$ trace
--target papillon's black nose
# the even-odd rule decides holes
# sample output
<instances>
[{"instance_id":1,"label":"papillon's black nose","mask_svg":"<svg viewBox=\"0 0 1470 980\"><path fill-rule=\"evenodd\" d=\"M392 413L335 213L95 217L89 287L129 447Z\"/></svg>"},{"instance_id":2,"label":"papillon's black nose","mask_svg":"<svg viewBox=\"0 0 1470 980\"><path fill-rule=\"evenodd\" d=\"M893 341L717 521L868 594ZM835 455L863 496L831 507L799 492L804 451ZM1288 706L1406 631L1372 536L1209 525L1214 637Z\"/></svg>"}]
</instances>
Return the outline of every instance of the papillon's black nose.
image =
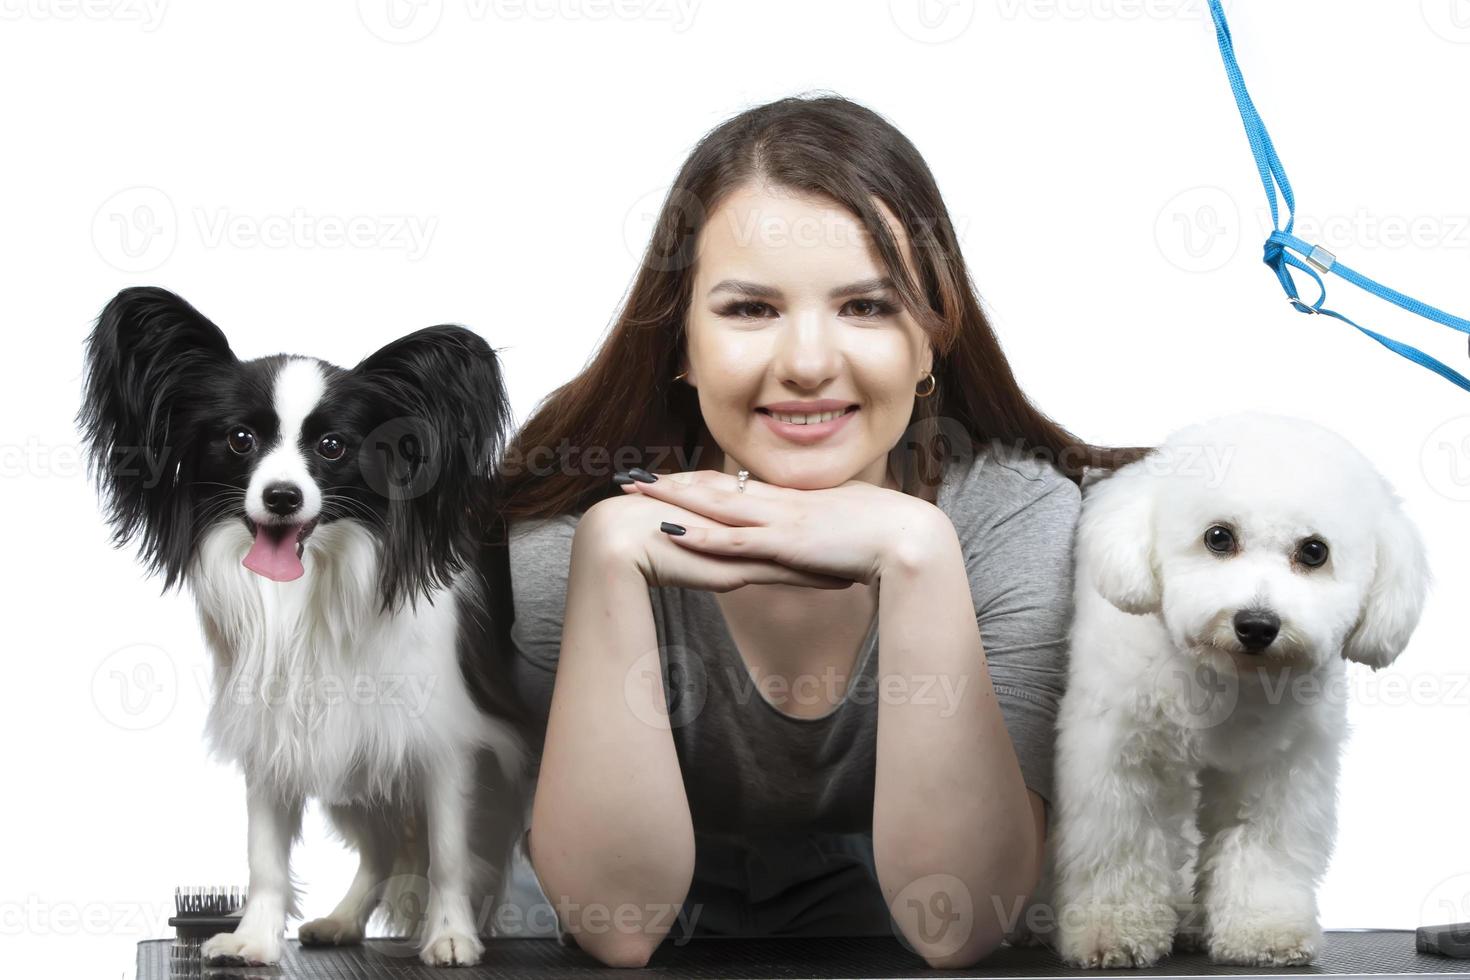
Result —
<instances>
[{"instance_id":1,"label":"papillon's black nose","mask_svg":"<svg viewBox=\"0 0 1470 980\"><path fill-rule=\"evenodd\" d=\"M263 492L265 508L273 514L280 516L288 516L299 510L302 505L303 497L301 490L295 485L290 483L281 482L268 485Z\"/></svg>"},{"instance_id":2,"label":"papillon's black nose","mask_svg":"<svg viewBox=\"0 0 1470 980\"><path fill-rule=\"evenodd\" d=\"M1236 635L1247 652L1255 653L1267 648L1279 633L1280 621L1277 615L1269 611L1249 609L1238 611L1234 617L1233 624Z\"/></svg>"}]
</instances>

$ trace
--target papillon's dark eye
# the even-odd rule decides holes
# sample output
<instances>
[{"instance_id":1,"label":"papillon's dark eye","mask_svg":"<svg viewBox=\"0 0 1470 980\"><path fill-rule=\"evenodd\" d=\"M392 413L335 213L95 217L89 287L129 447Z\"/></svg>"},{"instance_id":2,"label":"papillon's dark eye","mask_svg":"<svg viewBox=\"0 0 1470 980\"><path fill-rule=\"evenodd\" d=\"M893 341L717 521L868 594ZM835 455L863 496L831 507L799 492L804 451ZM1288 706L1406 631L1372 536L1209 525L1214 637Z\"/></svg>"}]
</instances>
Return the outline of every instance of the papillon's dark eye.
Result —
<instances>
[{"instance_id":1,"label":"papillon's dark eye","mask_svg":"<svg viewBox=\"0 0 1470 980\"><path fill-rule=\"evenodd\" d=\"M251 429L241 426L237 426L230 431L227 438L228 445L232 451L239 455L247 455L256 448L256 437Z\"/></svg>"},{"instance_id":2,"label":"papillon's dark eye","mask_svg":"<svg viewBox=\"0 0 1470 980\"><path fill-rule=\"evenodd\" d=\"M322 437L317 446L317 452L325 459L332 461L340 459L345 452L346 446L344 441L338 436L334 434L327 434Z\"/></svg>"},{"instance_id":3,"label":"papillon's dark eye","mask_svg":"<svg viewBox=\"0 0 1470 980\"><path fill-rule=\"evenodd\" d=\"M1298 546L1297 558L1303 565L1314 568L1323 564L1327 559L1329 552L1328 546L1319 539L1313 538L1304 541Z\"/></svg>"},{"instance_id":4,"label":"papillon's dark eye","mask_svg":"<svg viewBox=\"0 0 1470 980\"><path fill-rule=\"evenodd\" d=\"M1232 531L1223 525L1216 524L1208 528L1203 539L1206 546L1211 552L1218 554L1232 554L1236 549L1236 540Z\"/></svg>"}]
</instances>

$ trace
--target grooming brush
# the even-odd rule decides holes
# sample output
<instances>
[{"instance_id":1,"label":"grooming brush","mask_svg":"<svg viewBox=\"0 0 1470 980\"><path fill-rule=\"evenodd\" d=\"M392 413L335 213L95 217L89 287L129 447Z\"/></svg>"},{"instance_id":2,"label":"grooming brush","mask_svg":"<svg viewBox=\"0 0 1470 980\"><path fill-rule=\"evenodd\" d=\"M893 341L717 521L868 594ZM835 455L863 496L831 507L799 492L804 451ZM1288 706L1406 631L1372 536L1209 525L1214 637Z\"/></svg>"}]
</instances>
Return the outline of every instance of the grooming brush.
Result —
<instances>
[{"instance_id":1,"label":"grooming brush","mask_svg":"<svg viewBox=\"0 0 1470 980\"><path fill-rule=\"evenodd\" d=\"M1430 953L1457 958L1470 958L1470 922L1457 923L1433 926L1421 926L1416 929L1416 951Z\"/></svg>"},{"instance_id":2,"label":"grooming brush","mask_svg":"<svg viewBox=\"0 0 1470 980\"><path fill-rule=\"evenodd\" d=\"M171 976L180 977L201 976L202 967L201 952L202 944L209 938L219 933L235 931L240 919L236 914L244 905L247 897L246 890L236 887L212 887L190 886L175 889L176 915L168 919L168 924L176 929L176 936L170 951Z\"/></svg>"}]
</instances>

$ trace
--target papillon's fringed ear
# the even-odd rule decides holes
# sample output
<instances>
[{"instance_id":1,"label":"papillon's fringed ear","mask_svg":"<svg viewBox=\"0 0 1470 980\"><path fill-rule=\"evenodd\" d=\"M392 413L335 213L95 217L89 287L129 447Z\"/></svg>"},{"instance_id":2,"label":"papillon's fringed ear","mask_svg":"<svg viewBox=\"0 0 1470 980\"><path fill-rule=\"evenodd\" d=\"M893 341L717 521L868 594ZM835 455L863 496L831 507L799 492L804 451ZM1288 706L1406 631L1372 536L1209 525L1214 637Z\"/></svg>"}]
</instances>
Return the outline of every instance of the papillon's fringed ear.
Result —
<instances>
[{"instance_id":1,"label":"papillon's fringed ear","mask_svg":"<svg viewBox=\"0 0 1470 980\"><path fill-rule=\"evenodd\" d=\"M492 515L495 467L505 442L511 410L497 355L483 338L461 325L441 325L422 329L385 346L353 368L351 383L371 385L376 418L359 455L366 484L387 499L389 516L385 533L381 594L385 609L445 585L475 557Z\"/></svg>"},{"instance_id":2,"label":"papillon's fringed ear","mask_svg":"<svg viewBox=\"0 0 1470 980\"><path fill-rule=\"evenodd\" d=\"M1343 647L1342 658L1365 664L1377 670L1393 662L1406 646L1417 625L1432 579L1422 539L1415 525L1402 510L1401 500L1390 491L1391 503L1384 509L1374 529L1375 567L1373 579L1362 610Z\"/></svg>"},{"instance_id":3,"label":"papillon's fringed ear","mask_svg":"<svg viewBox=\"0 0 1470 980\"><path fill-rule=\"evenodd\" d=\"M1137 461L1089 483L1084 493L1077 534L1078 569L1108 601L1125 612L1140 614L1159 612L1161 599L1159 580L1153 554L1154 533L1153 522L1155 484Z\"/></svg>"},{"instance_id":4,"label":"papillon's fringed ear","mask_svg":"<svg viewBox=\"0 0 1470 980\"><path fill-rule=\"evenodd\" d=\"M84 391L77 422L84 442L88 465L112 527L114 544L122 545L138 535L141 555L151 572L163 572L166 590L181 579L190 556L194 533L188 482L179 477L200 426L195 414L204 394L217 387L221 372L236 360L222 331L176 294L155 286L123 289L105 306L85 343Z\"/></svg>"}]
</instances>

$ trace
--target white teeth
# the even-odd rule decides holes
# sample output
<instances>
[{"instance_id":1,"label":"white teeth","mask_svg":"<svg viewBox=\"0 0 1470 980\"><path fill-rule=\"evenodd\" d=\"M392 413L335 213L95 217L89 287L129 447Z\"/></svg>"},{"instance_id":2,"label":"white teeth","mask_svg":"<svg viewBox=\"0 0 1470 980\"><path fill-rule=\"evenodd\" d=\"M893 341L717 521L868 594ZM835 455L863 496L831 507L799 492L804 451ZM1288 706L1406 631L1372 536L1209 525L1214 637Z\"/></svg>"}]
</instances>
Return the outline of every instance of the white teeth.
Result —
<instances>
[{"instance_id":1,"label":"white teeth","mask_svg":"<svg viewBox=\"0 0 1470 980\"><path fill-rule=\"evenodd\" d=\"M794 424L815 424L832 420L848 413L846 409L816 414L790 414L771 411L771 415L778 420Z\"/></svg>"}]
</instances>

